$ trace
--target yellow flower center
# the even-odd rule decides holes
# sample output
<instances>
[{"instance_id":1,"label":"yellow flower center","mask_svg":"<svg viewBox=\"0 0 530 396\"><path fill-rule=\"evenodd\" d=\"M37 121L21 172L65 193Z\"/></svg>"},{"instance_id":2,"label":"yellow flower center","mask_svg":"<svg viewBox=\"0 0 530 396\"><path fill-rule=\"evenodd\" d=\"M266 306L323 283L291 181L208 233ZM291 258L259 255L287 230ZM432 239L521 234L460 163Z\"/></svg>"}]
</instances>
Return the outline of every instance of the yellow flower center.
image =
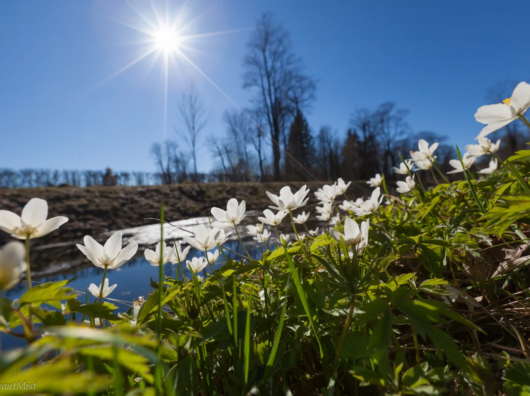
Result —
<instances>
[{"instance_id":1,"label":"yellow flower center","mask_svg":"<svg viewBox=\"0 0 530 396\"><path fill-rule=\"evenodd\" d=\"M510 106L511 102L511 98L506 98L508 99L503 100L503 104L504 103L509 106Z\"/></svg>"}]
</instances>

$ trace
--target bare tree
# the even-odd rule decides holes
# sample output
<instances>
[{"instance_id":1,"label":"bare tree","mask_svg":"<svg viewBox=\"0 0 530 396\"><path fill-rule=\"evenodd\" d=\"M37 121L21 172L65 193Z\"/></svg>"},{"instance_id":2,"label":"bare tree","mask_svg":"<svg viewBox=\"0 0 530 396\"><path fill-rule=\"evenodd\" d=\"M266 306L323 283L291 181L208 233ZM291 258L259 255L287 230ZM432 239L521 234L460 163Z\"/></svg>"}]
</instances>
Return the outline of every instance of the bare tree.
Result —
<instances>
[{"instance_id":1,"label":"bare tree","mask_svg":"<svg viewBox=\"0 0 530 396\"><path fill-rule=\"evenodd\" d=\"M256 95L253 101L257 116L265 120L268 127L272 144L274 176L276 180L280 180L281 138L285 138L285 130L289 117L293 117L296 109L303 109L309 106L313 100L316 84L314 80L304 74L301 60L293 54L288 33L281 24L275 22L270 14L266 13L258 20L256 28L248 44L248 53L243 62L245 69L243 88L256 90Z\"/></svg>"},{"instance_id":2,"label":"bare tree","mask_svg":"<svg viewBox=\"0 0 530 396\"><path fill-rule=\"evenodd\" d=\"M176 142L168 140L163 143L165 144L154 143L151 147L151 153L155 161L155 165L158 171L156 176L162 184L173 184L180 183L186 180L188 174L187 165L189 161L189 156L179 151ZM144 177L136 175L137 179L140 178L143 183Z\"/></svg>"},{"instance_id":3,"label":"bare tree","mask_svg":"<svg viewBox=\"0 0 530 396\"><path fill-rule=\"evenodd\" d=\"M387 177L394 175L392 169L396 164L396 156L394 146L398 140L406 134L411 132L411 128L405 120L410 111L395 108L395 103L391 102L387 102L380 105L374 114L374 121L375 125L382 150L383 162L383 171Z\"/></svg>"},{"instance_id":4,"label":"bare tree","mask_svg":"<svg viewBox=\"0 0 530 396\"><path fill-rule=\"evenodd\" d=\"M193 164L194 181L198 181L197 160L198 142L201 134L206 126L207 120L207 111L200 97L199 93L195 91L193 84L190 89L189 93L183 94L178 109L180 127L175 127L175 131L180 138L185 142L190 150Z\"/></svg>"}]
</instances>

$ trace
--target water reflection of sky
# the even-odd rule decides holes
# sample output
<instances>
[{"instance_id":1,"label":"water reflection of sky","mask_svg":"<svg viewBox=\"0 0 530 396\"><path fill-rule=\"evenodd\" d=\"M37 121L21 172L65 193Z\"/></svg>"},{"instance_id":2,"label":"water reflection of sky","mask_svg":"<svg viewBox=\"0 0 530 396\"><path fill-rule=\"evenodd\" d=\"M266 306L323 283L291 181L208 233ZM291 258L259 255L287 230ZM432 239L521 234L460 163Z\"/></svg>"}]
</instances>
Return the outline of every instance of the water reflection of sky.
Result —
<instances>
[{"instance_id":1,"label":"water reflection of sky","mask_svg":"<svg viewBox=\"0 0 530 396\"><path fill-rule=\"evenodd\" d=\"M152 265L142 256L125 264L117 270L108 270L107 275L110 285L119 284L109 297L109 301L118 306L117 312L125 312L139 296L148 296L153 290L150 285L150 278L158 282L159 268ZM46 278L39 279L38 282L50 282L76 278L68 285L83 294L77 298L85 303L85 292L91 283L99 285L103 275L103 269L92 266L87 268L83 268L74 273L54 275ZM230 240L224 244L226 256L238 260L245 254L238 240ZM23 346L26 341L1 333L0 338L2 350ZM11 300L18 299L26 290L25 281L7 292L5 296ZM259 258L262 249L257 245L244 241L253 258ZM164 275L175 278L178 265L169 263L164 266ZM194 257L204 257L204 253L191 249L186 259ZM220 266L224 260L221 253L215 265ZM189 278L191 274L183 263L185 276ZM93 296L89 294L89 301L92 302L96 300ZM124 301L124 303L111 300L113 299ZM21 329L15 329L16 332L21 332Z\"/></svg>"}]
</instances>

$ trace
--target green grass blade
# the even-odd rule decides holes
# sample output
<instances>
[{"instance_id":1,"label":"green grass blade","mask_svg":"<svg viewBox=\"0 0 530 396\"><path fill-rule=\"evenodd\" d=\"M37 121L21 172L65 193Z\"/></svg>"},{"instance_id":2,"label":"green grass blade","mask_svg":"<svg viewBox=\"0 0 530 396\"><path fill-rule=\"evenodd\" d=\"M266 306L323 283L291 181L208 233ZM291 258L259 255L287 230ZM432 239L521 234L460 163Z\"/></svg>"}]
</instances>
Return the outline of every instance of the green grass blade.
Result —
<instances>
[{"instance_id":1,"label":"green grass blade","mask_svg":"<svg viewBox=\"0 0 530 396\"><path fill-rule=\"evenodd\" d=\"M456 146L457 153L463 170L464 175L469 187L470 187L471 193L477 205L483 214L486 212L482 204L479 199L475 189L474 185L472 184L467 171L464 166L461 154L459 150L458 146Z\"/></svg>"},{"instance_id":2,"label":"green grass blade","mask_svg":"<svg viewBox=\"0 0 530 396\"><path fill-rule=\"evenodd\" d=\"M279 322L275 336L271 352L269 358L267 362L265 371L261 380L263 385L268 381L273 369L277 352L279 347L282 332L284 323L287 306L287 301L288 293L290 278L290 274L287 279L285 290L285 296L283 306L279 318Z\"/></svg>"},{"instance_id":3,"label":"green grass blade","mask_svg":"<svg viewBox=\"0 0 530 396\"><path fill-rule=\"evenodd\" d=\"M286 249L285 253L292 275L296 290L300 299L314 333L316 339L319 346L320 358L322 359L324 356L322 346L315 327L311 311L309 306L308 301L302 286L301 283L297 268L295 267L291 257Z\"/></svg>"},{"instance_id":4,"label":"green grass blade","mask_svg":"<svg viewBox=\"0 0 530 396\"><path fill-rule=\"evenodd\" d=\"M237 351L238 345L238 313L237 315L238 310L237 295L236 280L234 276L233 281L233 294L232 298L233 316L233 330L234 346Z\"/></svg>"},{"instance_id":5,"label":"green grass blade","mask_svg":"<svg viewBox=\"0 0 530 396\"><path fill-rule=\"evenodd\" d=\"M245 328L244 349L244 382L246 387L248 384L249 371L250 361L250 329L251 307L251 299L249 295L247 309L246 324Z\"/></svg>"}]
</instances>

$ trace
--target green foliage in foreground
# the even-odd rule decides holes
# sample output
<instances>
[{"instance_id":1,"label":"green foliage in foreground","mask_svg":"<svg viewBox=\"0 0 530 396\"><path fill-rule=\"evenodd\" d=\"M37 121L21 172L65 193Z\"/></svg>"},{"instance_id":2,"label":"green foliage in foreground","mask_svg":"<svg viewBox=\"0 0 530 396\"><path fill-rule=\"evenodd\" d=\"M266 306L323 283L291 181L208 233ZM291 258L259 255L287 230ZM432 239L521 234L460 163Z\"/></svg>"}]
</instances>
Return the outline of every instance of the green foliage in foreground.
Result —
<instances>
[{"instance_id":1,"label":"green foliage in foreground","mask_svg":"<svg viewBox=\"0 0 530 396\"><path fill-rule=\"evenodd\" d=\"M401 197L387 196L390 202L370 216L369 246L360 255L326 235L305 238L303 247L298 243L266 252L260 260L229 260L205 280L163 278L162 313L159 318L159 285L153 282L153 293L145 300L133 325L133 310L118 316L114 304L87 304L73 293L66 281L34 287L17 302L0 299L1 330L28 339L29 346L0 356L0 384L19 382L27 388L0 390L11 395L38 393L73 393L115 395L243 395L315 394L338 395L458 395L530 395L530 362L528 354L530 331L530 258L523 255L529 229L530 201L526 176L530 170L530 150L518 153L496 173L481 181L466 173L465 180L437 186L426 191L419 189ZM93 326L99 317L105 323L103 328Z\"/></svg>"}]
</instances>

